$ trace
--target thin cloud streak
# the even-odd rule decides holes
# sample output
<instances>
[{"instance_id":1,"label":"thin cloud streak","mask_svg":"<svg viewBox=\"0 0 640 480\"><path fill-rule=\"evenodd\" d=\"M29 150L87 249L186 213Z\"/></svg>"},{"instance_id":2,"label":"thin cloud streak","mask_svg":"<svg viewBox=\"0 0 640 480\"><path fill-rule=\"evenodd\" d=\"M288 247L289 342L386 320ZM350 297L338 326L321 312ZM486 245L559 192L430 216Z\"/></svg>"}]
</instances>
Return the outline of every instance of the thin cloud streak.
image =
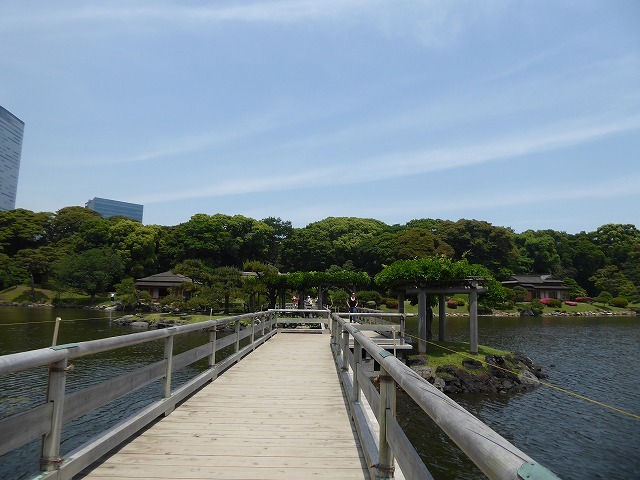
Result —
<instances>
[{"instance_id":1,"label":"thin cloud streak","mask_svg":"<svg viewBox=\"0 0 640 480\"><path fill-rule=\"evenodd\" d=\"M374 28L383 35L389 37L410 37L426 46L439 48L453 41L462 34L469 24L480 22L504 10L504 2L497 1L480 3L469 0L462 0L446 2L413 0L404 1L402 7L380 0L282 0L278 1L256 1L238 5L232 2L226 4L193 6L176 4L157 4L146 2L128 2L111 6L84 6L73 8L47 7L40 9L36 6L27 18L17 9L5 8L3 29L17 30L25 26L58 27L62 24L79 24L85 29L87 22L104 27L107 34L116 35L115 24L119 23L131 33L131 23L137 23L145 30L153 29L209 27L213 24L232 23L291 25L302 25L307 26L311 23L329 24L346 27L365 25Z\"/></svg>"},{"instance_id":2,"label":"thin cloud streak","mask_svg":"<svg viewBox=\"0 0 640 480\"><path fill-rule=\"evenodd\" d=\"M364 172L357 177L339 175L344 167L339 165L326 167L320 170L282 176L260 176L238 173L237 179L218 183L207 188L140 197L136 200L143 203L156 203L197 198L216 197L240 194L293 190L327 182L338 185L378 181L382 179L397 178L474 166L486 163L514 159L527 155L565 148L591 142L604 137L640 129L640 115L616 123L591 126L558 133L552 131L542 135L498 139L491 143L473 145L462 148L445 148L407 154L396 154L375 159L365 159L355 169Z\"/></svg>"}]
</instances>

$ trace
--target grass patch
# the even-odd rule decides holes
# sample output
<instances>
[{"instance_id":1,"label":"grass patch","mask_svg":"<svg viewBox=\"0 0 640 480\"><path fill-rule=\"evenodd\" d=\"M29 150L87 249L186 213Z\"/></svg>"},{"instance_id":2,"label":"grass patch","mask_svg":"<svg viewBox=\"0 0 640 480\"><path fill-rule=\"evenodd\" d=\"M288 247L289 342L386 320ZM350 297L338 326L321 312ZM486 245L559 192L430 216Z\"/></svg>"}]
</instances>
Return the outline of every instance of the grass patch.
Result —
<instances>
[{"instance_id":1,"label":"grass patch","mask_svg":"<svg viewBox=\"0 0 640 480\"><path fill-rule=\"evenodd\" d=\"M564 304L559 308L544 307L543 314L552 314L556 312L563 312L568 314L593 312L594 313L626 314L631 310L640 309L640 304L629 304L627 308L620 308L602 304L597 304L579 303L575 306L571 306ZM498 313L506 313L517 314L520 310L529 306L529 304L525 302L515 304L514 309L495 311ZM468 302L464 306L454 309L446 308L447 315L456 314L468 314ZM418 314L418 305L411 305L409 301L405 301L405 314ZM379 309L385 312L397 313L397 309L389 309L383 305ZM438 305L432 307L434 315L438 315Z\"/></svg>"},{"instance_id":2,"label":"grass patch","mask_svg":"<svg viewBox=\"0 0 640 480\"><path fill-rule=\"evenodd\" d=\"M153 324L167 322L165 323L186 324L199 323L201 322L223 318L229 318L225 315L215 315L211 316L207 314L193 314L171 313L151 313L142 315L142 319Z\"/></svg>"},{"instance_id":3,"label":"grass patch","mask_svg":"<svg viewBox=\"0 0 640 480\"><path fill-rule=\"evenodd\" d=\"M42 303L57 304L58 306L71 307L80 307L91 306L103 303L110 303L110 297L97 295L93 302L90 296L84 294L66 291L61 293L53 290L42 288L35 288L37 302ZM8 288L0 292L0 302L11 302L27 304L32 302L31 287L22 285Z\"/></svg>"},{"instance_id":4,"label":"grass patch","mask_svg":"<svg viewBox=\"0 0 640 480\"><path fill-rule=\"evenodd\" d=\"M31 303L31 290L30 286L20 285L18 286L10 287L0 292L0 301L4 302ZM38 302L50 303L52 299L57 295L55 291L39 288L35 288L36 296Z\"/></svg>"},{"instance_id":5,"label":"grass patch","mask_svg":"<svg viewBox=\"0 0 640 480\"><path fill-rule=\"evenodd\" d=\"M435 369L440 366L449 365L454 365L462 369L462 361L467 358L471 358L483 362L487 355L509 356L513 356L513 352L501 350L481 345L478 345L478 355L469 354L470 346L468 342L432 342L427 345L427 353L428 361L427 365ZM468 370L471 372L478 372L478 370ZM482 368L486 371L486 366Z\"/></svg>"}]
</instances>

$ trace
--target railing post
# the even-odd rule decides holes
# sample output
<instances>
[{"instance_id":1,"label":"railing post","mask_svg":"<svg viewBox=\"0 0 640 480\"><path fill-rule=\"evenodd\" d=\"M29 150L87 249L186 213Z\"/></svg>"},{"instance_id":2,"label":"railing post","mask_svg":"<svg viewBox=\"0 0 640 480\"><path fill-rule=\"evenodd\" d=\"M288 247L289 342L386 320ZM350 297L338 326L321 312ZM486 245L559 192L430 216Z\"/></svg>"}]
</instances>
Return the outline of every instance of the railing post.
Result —
<instances>
[{"instance_id":1,"label":"railing post","mask_svg":"<svg viewBox=\"0 0 640 480\"><path fill-rule=\"evenodd\" d=\"M478 317L477 313L478 301L478 296L476 286L476 282L473 282L472 286L469 293L469 308L470 330L470 353L474 355L478 354Z\"/></svg>"},{"instance_id":2,"label":"railing post","mask_svg":"<svg viewBox=\"0 0 640 480\"><path fill-rule=\"evenodd\" d=\"M440 294L439 297L439 332L438 337L439 341L446 341L446 307L445 294Z\"/></svg>"},{"instance_id":3,"label":"railing post","mask_svg":"<svg viewBox=\"0 0 640 480\"><path fill-rule=\"evenodd\" d=\"M334 318L332 314L329 317L329 326L331 339L330 341L332 346L335 346L337 342L336 343L336 338L335 333L337 329L337 322Z\"/></svg>"},{"instance_id":4,"label":"railing post","mask_svg":"<svg viewBox=\"0 0 640 480\"><path fill-rule=\"evenodd\" d=\"M387 439L387 414L395 416L395 382L392 376L390 376L386 369L381 364L380 371L380 401L378 414L379 432L379 463L375 466L377 472L376 479L394 479L394 457Z\"/></svg>"},{"instance_id":5,"label":"railing post","mask_svg":"<svg viewBox=\"0 0 640 480\"><path fill-rule=\"evenodd\" d=\"M362 347L360 343L356 341L354 336L354 347L353 372L352 392L351 397L351 401L354 403L359 403L361 394L359 385L358 376L358 370L360 365L362 361Z\"/></svg>"},{"instance_id":6,"label":"railing post","mask_svg":"<svg viewBox=\"0 0 640 480\"><path fill-rule=\"evenodd\" d=\"M251 335L250 340L251 338L251 344L252 350L255 350L255 322L256 318L255 317L251 319L251 329L252 327Z\"/></svg>"},{"instance_id":7,"label":"railing post","mask_svg":"<svg viewBox=\"0 0 640 480\"><path fill-rule=\"evenodd\" d=\"M211 348L211 352L208 358L208 367L211 368L215 367L216 361L216 357L217 335L217 327L213 327L209 332L209 341Z\"/></svg>"},{"instance_id":8,"label":"railing post","mask_svg":"<svg viewBox=\"0 0 640 480\"><path fill-rule=\"evenodd\" d=\"M266 320L265 316L262 316L261 319L261 327L262 325L261 333L264 338L265 332L265 328Z\"/></svg>"},{"instance_id":9,"label":"railing post","mask_svg":"<svg viewBox=\"0 0 640 480\"><path fill-rule=\"evenodd\" d=\"M346 371L348 369L349 359L349 333L345 326L343 327L342 334L342 341L343 367Z\"/></svg>"},{"instance_id":10,"label":"railing post","mask_svg":"<svg viewBox=\"0 0 640 480\"><path fill-rule=\"evenodd\" d=\"M166 338L165 337L164 350L165 370L165 374L163 378L163 386L162 397L166 399L171 396L171 380L172 374L173 354L174 336L173 334ZM175 331L175 328L171 329Z\"/></svg>"},{"instance_id":11,"label":"railing post","mask_svg":"<svg viewBox=\"0 0 640 480\"><path fill-rule=\"evenodd\" d=\"M61 432L63 424L63 417L67 367L67 357L50 365L48 382L47 403L53 403L50 432L43 436L40 463L40 467L41 471L54 471L63 460L60 456L60 446Z\"/></svg>"},{"instance_id":12,"label":"railing post","mask_svg":"<svg viewBox=\"0 0 640 480\"><path fill-rule=\"evenodd\" d=\"M240 348L240 331L241 323L239 319L237 319L235 323L235 332L236 338L235 347L235 351L236 355L239 352Z\"/></svg>"}]
</instances>

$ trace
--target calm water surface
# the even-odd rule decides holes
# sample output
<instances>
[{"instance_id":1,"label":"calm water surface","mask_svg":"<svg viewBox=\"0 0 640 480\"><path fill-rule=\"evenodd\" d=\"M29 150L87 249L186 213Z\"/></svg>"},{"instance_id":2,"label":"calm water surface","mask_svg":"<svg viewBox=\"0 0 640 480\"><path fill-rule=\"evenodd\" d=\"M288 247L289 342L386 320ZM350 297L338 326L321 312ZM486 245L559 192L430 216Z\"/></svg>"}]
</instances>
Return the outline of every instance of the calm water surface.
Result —
<instances>
[{"instance_id":1,"label":"calm water surface","mask_svg":"<svg viewBox=\"0 0 640 480\"><path fill-rule=\"evenodd\" d=\"M640 479L640 421L548 387L542 387L533 392L512 396L499 395L485 396L460 395L452 397L475 415L532 457L564 479ZM497 348L523 352L542 365L550 383L594 400L636 414L640 414L640 388L637 381L640 338L640 317L549 317L526 319L495 317L481 317L479 321L479 343ZM62 344L131 333L131 328L111 325L108 312L0 307L0 355L50 346L55 316L63 317L58 343ZM469 479L484 478L482 474L413 403L410 398L399 395L398 408L401 423L436 479ZM68 389L72 391L162 358L162 341L73 361L77 368L68 376ZM76 420L63 431L63 453L71 451L101 428L107 428L118 421L123 410L132 411L143 407L157 397L160 385L153 384L89 416ZM0 419L43 401L46 368L28 376L0 376ZM0 479L28 478L37 472L38 441L17 451L0 457ZM463 317L447 319L448 341L468 341L468 319ZM180 352L204 342L204 337L194 335L176 342L176 351ZM196 364L173 379L177 384L204 366Z\"/></svg>"}]
</instances>

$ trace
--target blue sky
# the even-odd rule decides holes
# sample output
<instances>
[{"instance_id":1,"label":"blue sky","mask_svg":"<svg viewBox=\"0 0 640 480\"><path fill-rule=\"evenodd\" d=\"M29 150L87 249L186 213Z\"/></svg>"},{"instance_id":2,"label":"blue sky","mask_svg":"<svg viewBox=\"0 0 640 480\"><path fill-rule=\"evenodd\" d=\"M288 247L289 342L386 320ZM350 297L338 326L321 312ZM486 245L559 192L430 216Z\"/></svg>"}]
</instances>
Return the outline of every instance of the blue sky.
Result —
<instances>
[{"instance_id":1,"label":"blue sky","mask_svg":"<svg viewBox=\"0 0 640 480\"><path fill-rule=\"evenodd\" d=\"M520 231L549 228L569 232L592 231L604 223L640 223L640 1L589 1L366 0L180 1L0 1L3 19L0 23L0 103L26 123L16 207L45 212L83 203L94 196L144 204L144 224L177 225L197 213L239 214L259 219L275 215L300 227L330 216L356 216L403 224L414 218L479 219Z\"/></svg>"}]
</instances>

